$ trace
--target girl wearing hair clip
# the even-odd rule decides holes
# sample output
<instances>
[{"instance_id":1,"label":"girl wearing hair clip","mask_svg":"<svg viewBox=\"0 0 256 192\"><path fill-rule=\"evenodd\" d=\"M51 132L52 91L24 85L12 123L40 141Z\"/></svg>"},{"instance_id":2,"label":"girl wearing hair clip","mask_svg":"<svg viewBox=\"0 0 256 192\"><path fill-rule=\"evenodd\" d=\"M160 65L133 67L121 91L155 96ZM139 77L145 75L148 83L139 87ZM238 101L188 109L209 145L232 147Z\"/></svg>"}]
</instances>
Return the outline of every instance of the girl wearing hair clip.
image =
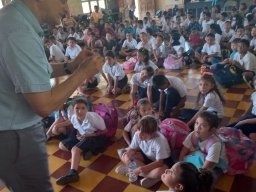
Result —
<instances>
[{"instance_id":1,"label":"girl wearing hair clip","mask_svg":"<svg viewBox=\"0 0 256 192\"><path fill-rule=\"evenodd\" d=\"M198 169L191 163L183 162L179 162L175 164L174 164L171 169L167 169L164 174L162 174L161 178L162 182L170 189L167 191L156 191L159 192L208 192L211 190L211 186L213 181L213 177L211 172L207 170L203 169Z\"/></svg>"}]
</instances>

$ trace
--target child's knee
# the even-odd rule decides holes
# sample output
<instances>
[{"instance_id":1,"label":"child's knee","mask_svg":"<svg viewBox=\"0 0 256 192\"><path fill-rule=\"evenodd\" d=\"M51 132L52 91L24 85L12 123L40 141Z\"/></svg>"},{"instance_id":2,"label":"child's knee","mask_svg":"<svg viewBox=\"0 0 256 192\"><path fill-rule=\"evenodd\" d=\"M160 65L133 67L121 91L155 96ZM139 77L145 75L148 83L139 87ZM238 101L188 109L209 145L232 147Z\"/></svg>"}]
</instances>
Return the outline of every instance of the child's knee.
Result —
<instances>
[{"instance_id":1,"label":"child's knee","mask_svg":"<svg viewBox=\"0 0 256 192\"><path fill-rule=\"evenodd\" d=\"M66 151L68 151L68 150L62 142L59 142L59 149Z\"/></svg>"},{"instance_id":2,"label":"child's knee","mask_svg":"<svg viewBox=\"0 0 256 192\"><path fill-rule=\"evenodd\" d=\"M75 154L80 153L83 151L81 149L75 146L71 149L71 152L72 154L77 153Z\"/></svg>"}]
</instances>

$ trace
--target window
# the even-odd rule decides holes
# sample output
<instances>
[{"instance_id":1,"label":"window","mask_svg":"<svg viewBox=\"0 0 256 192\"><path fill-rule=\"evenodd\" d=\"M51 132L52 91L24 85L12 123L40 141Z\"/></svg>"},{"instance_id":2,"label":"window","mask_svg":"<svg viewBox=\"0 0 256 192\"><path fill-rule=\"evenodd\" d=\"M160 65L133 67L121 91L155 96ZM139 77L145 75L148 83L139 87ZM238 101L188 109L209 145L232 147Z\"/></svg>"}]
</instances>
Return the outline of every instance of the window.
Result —
<instances>
[{"instance_id":1,"label":"window","mask_svg":"<svg viewBox=\"0 0 256 192\"><path fill-rule=\"evenodd\" d=\"M83 13L89 13L94 11L94 6L97 5L101 8L105 9L106 8L106 4L105 0L80 0L82 1L82 5Z\"/></svg>"},{"instance_id":2,"label":"window","mask_svg":"<svg viewBox=\"0 0 256 192\"><path fill-rule=\"evenodd\" d=\"M3 6L2 1L0 0L0 10Z\"/></svg>"}]
</instances>

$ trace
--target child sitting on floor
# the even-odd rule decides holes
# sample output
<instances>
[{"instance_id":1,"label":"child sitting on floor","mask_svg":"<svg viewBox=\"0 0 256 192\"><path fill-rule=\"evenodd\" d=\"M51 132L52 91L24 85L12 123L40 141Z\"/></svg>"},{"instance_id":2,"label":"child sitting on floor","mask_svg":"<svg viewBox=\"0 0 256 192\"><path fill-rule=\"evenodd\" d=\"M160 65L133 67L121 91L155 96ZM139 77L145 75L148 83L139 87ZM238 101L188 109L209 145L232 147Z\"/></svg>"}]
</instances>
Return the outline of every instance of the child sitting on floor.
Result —
<instances>
[{"instance_id":1,"label":"child sitting on floor","mask_svg":"<svg viewBox=\"0 0 256 192\"><path fill-rule=\"evenodd\" d=\"M211 172L207 170L203 169L199 169L199 171L192 163L184 162L179 162L175 164L174 164L171 169L169 169L165 170L165 172L161 177L162 182L170 189L167 191L156 191L159 192L210 192L213 180L213 177Z\"/></svg>"},{"instance_id":2,"label":"child sitting on floor","mask_svg":"<svg viewBox=\"0 0 256 192\"><path fill-rule=\"evenodd\" d=\"M105 138L102 136L98 136L97 131L104 132L106 131L106 126L104 121L102 117L97 114L98 113L88 111L89 103L86 99L82 98L76 98L73 102L74 113L71 117L70 124L72 124L75 130L70 134L68 138L63 140L59 144L59 149L66 151L71 151L71 166L70 170L68 174L57 179L56 182L59 185L65 185L69 183L79 181L78 168L81 157L81 154L84 153L84 160L88 160L92 154L97 154L105 148Z\"/></svg>"},{"instance_id":3,"label":"child sitting on floor","mask_svg":"<svg viewBox=\"0 0 256 192\"><path fill-rule=\"evenodd\" d=\"M131 175L144 177L140 182L141 186L146 187L144 188L149 188L159 182L162 174L164 173L165 169L169 168L172 164L172 160L170 156L171 154L170 148L167 140L158 130L158 125L157 121L154 116L147 115L142 118L139 123L138 130L135 134L129 147L127 151L122 155L121 159L125 166L120 166L116 168L116 173L125 175L129 174L128 168L128 167L131 162L136 164L136 168L130 174Z\"/></svg>"},{"instance_id":4,"label":"child sitting on floor","mask_svg":"<svg viewBox=\"0 0 256 192\"><path fill-rule=\"evenodd\" d=\"M133 104L133 106L136 105L136 102L138 99L147 98L152 104L158 100L159 100L159 94L158 90L154 89L152 86L152 78L154 74L154 71L152 67L148 66L146 67L144 67L140 73L137 73L133 75L130 82L131 86L131 93L130 93Z\"/></svg>"},{"instance_id":5,"label":"child sitting on floor","mask_svg":"<svg viewBox=\"0 0 256 192\"><path fill-rule=\"evenodd\" d=\"M233 123L227 126L229 127L233 127L241 130L245 135L249 137L255 141L256 141L256 92L253 92L251 96L252 104L250 108L249 108L247 113L240 118L238 122ZM253 78L253 84L255 90L256 88L256 77Z\"/></svg>"},{"instance_id":6,"label":"child sitting on floor","mask_svg":"<svg viewBox=\"0 0 256 192\"><path fill-rule=\"evenodd\" d=\"M156 74L158 72L158 68L150 59L149 51L148 50L144 48L140 48L137 53L137 57L138 61L135 66L134 71L134 72L139 73L137 72L141 72L141 71L144 67L149 66L153 68Z\"/></svg>"},{"instance_id":7,"label":"child sitting on floor","mask_svg":"<svg viewBox=\"0 0 256 192\"><path fill-rule=\"evenodd\" d=\"M127 86L128 79L127 76L123 70L120 64L117 63L115 57L114 53L112 51L108 51L105 55L105 63L103 66L103 72L107 74L107 80L108 78L107 84L108 82L107 92L108 94L112 94L116 95L121 93L122 91L125 92L127 88L128 84Z\"/></svg>"},{"instance_id":8,"label":"child sitting on floor","mask_svg":"<svg viewBox=\"0 0 256 192\"><path fill-rule=\"evenodd\" d=\"M187 94L187 90L185 85L183 81L180 78L172 76L156 75L153 78L153 86L154 88L159 90L160 91L159 110L159 116L163 118L176 117L179 113L181 108L184 107L186 99Z\"/></svg>"},{"instance_id":9,"label":"child sitting on floor","mask_svg":"<svg viewBox=\"0 0 256 192\"><path fill-rule=\"evenodd\" d=\"M135 117L130 119L130 120L126 126L124 127L123 134L124 139L129 146L131 143L131 141L135 133L138 129L138 123L141 118L147 115L152 115L153 113L152 105L151 104L148 99L144 98L139 100L135 108L138 115Z\"/></svg>"},{"instance_id":10,"label":"child sitting on floor","mask_svg":"<svg viewBox=\"0 0 256 192\"><path fill-rule=\"evenodd\" d=\"M223 103L224 103L224 99L219 90L214 79L211 75L206 74L201 77L201 78L199 82L199 91L196 102L196 108L198 109L183 109L182 112L182 116L186 119L184 120L189 120L187 124L189 125L187 126L193 127L193 125L197 118L199 113L204 110L216 112L220 122L224 114Z\"/></svg>"},{"instance_id":11,"label":"child sitting on floor","mask_svg":"<svg viewBox=\"0 0 256 192\"><path fill-rule=\"evenodd\" d=\"M205 111L201 111L198 115L194 127L194 131L189 134L183 143L183 147L180 154L179 160L193 163L197 168L201 168L205 169L212 170L216 181L220 175L227 171L228 165L228 161L226 155L226 150L225 146L220 139L216 134L216 130L218 127L218 116L213 112ZM195 149L191 153L192 148ZM208 142L212 142L209 145Z\"/></svg>"}]
</instances>

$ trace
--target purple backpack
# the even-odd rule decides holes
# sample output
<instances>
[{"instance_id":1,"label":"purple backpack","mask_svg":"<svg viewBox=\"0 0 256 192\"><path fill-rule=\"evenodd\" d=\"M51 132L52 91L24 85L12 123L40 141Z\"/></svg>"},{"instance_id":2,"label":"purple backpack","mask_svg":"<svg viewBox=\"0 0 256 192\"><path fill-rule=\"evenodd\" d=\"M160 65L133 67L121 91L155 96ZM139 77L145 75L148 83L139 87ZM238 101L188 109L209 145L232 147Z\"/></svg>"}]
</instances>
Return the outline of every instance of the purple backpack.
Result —
<instances>
[{"instance_id":1,"label":"purple backpack","mask_svg":"<svg viewBox=\"0 0 256 192\"><path fill-rule=\"evenodd\" d=\"M100 103L93 106L93 111L100 115L104 120L107 129L107 133L106 131L103 136L107 136L105 137L110 138L114 137L118 126L118 117L117 110L112 104L108 104ZM99 135L101 135L99 131L98 134Z\"/></svg>"}]
</instances>

